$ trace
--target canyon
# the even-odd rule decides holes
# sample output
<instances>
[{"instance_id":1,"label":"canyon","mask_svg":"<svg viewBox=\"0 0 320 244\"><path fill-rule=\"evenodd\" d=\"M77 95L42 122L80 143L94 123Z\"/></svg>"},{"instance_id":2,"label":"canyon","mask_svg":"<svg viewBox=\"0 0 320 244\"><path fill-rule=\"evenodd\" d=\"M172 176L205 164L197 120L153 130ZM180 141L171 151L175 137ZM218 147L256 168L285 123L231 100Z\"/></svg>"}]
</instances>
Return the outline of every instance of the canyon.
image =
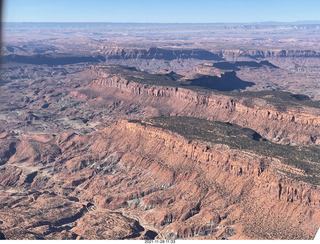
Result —
<instances>
[{"instance_id":1,"label":"canyon","mask_svg":"<svg viewBox=\"0 0 320 244\"><path fill-rule=\"evenodd\" d=\"M301 24L222 25L82 23L10 23L5 25L5 41L2 47L2 67L0 107L0 239L111 240L180 240L297 239L313 239L320 226L320 98L319 25Z\"/></svg>"},{"instance_id":2,"label":"canyon","mask_svg":"<svg viewBox=\"0 0 320 244\"><path fill-rule=\"evenodd\" d=\"M320 194L314 185L319 183L318 149L313 160L306 149L307 160L301 165L291 165L290 154L278 156L264 155L249 146L245 149L240 145L265 144L255 132L231 124L184 117L159 117L144 120L120 121L91 135L81 135L71 132L58 135L32 135L18 136L11 134L1 134L2 148L6 142L7 149L4 153L8 159L1 167L2 202L2 233L8 238L35 238L118 239L149 239L151 234L158 239L190 238L195 239L311 239L317 230ZM242 138L242 142L234 144L233 137ZM304 170L308 164L316 169ZM273 144L274 150L279 150L280 145ZM212 136L204 140L203 134ZM291 153L298 149L290 148ZM181 131L187 132L188 138Z\"/></svg>"},{"instance_id":3,"label":"canyon","mask_svg":"<svg viewBox=\"0 0 320 244\"><path fill-rule=\"evenodd\" d=\"M194 82L191 82L189 87L181 81L177 81L166 76L164 81L157 75L152 75L123 67L107 66L94 66L90 69L97 76L102 78L95 79L86 87L78 91L71 92L69 96L82 97L88 100L91 98L87 96L93 89L97 95L100 91L99 99L104 96L108 99L112 96L116 97L117 91L126 92L125 96L128 101L135 101L141 99L148 102L145 104L138 103L139 108L149 106L144 109L155 110L153 115L174 115L198 117L213 120L235 123L241 126L250 128L255 130L268 139L282 143L314 145L319 145L319 105L304 96L299 97L288 93L278 92L224 93L211 92L206 89L194 86ZM230 83L230 77L224 78L222 74L220 80L228 80ZM159 108L158 104L165 104L164 108ZM169 85L160 87L159 83ZM212 83L218 83L215 79Z\"/></svg>"}]
</instances>

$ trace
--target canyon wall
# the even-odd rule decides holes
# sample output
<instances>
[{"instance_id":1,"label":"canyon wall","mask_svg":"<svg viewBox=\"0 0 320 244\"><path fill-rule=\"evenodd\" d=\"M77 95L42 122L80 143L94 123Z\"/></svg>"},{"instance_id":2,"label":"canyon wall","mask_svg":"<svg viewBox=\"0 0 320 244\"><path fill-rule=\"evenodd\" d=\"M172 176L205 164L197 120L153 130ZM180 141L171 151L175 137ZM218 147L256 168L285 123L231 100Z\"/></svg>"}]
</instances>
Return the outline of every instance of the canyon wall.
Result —
<instances>
[{"instance_id":1,"label":"canyon wall","mask_svg":"<svg viewBox=\"0 0 320 244\"><path fill-rule=\"evenodd\" d=\"M199 49L166 49L153 47L148 49L128 49L122 48L110 49L104 50L103 54L106 55L107 59L162 59L166 60L183 59L191 59L189 58L204 60L214 60L218 61L223 59L216 54L205 50Z\"/></svg>"},{"instance_id":2,"label":"canyon wall","mask_svg":"<svg viewBox=\"0 0 320 244\"><path fill-rule=\"evenodd\" d=\"M320 58L320 51L311 50L277 49L264 50L254 49L229 49L221 51L219 50L210 50L210 51L198 49L170 49L158 48L154 47L156 48L142 49L116 48L112 48L101 50L100 53L106 55L106 59L158 59L171 60L180 58L185 59L191 58L203 60L216 60L216 61L224 59L231 60L236 57L256 59L283 58Z\"/></svg>"},{"instance_id":3,"label":"canyon wall","mask_svg":"<svg viewBox=\"0 0 320 244\"><path fill-rule=\"evenodd\" d=\"M2 189L2 206L11 206L1 208L1 231L6 238L14 239L21 235L28 239L39 235L45 238L110 239L144 239L148 238L165 239L187 238L192 239L312 239L319 227L320 211L320 193L318 188L310 184L289 178L282 173L282 169L298 172L299 170L284 164L278 159L258 155L253 152L233 149L223 144L214 144L197 140L189 140L176 133L156 127L149 121L121 121L87 136L70 133L63 133L55 136L49 135L31 135L18 138L12 135L1 135L15 142L14 150L1 168L6 168L6 173L1 175L0 182ZM36 215L27 217L37 209L42 211ZM42 151L39 155L35 153Z\"/></svg>"},{"instance_id":4,"label":"canyon wall","mask_svg":"<svg viewBox=\"0 0 320 244\"><path fill-rule=\"evenodd\" d=\"M230 50L225 50L217 52L213 51L215 53L224 58L228 59L231 57L243 57L263 59L276 58L318 58L320 57L320 53L319 51L309 50L290 50L280 49L262 50L256 49L242 50L240 49L236 50L232 49Z\"/></svg>"},{"instance_id":5,"label":"canyon wall","mask_svg":"<svg viewBox=\"0 0 320 244\"><path fill-rule=\"evenodd\" d=\"M193 70L193 66L201 64L206 61L211 61L215 62L223 60L230 61L248 61L267 60L275 65L284 69L292 69L295 64L311 67L319 67L319 62L320 52L317 50L298 48L300 49L285 49L274 48L252 49L237 49L227 48L223 50L218 49L200 49L194 50L190 49L169 49L159 48L141 49L119 48L106 48L102 47L96 52L100 55L105 56L106 60L106 64L116 64L128 66L133 66L152 72L168 69L181 73L187 73Z\"/></svg>"},{"instance_id":6,"label":"canyon wall","mask_svg":"<svg viewBox=\"0 0 320 244\"><path fill-rule=\"evenodd\" d=\"M316 219L319 215L319 205L320 195L318 190L311 185L301 182L296 182L282 175L279 169L286 166L277 160L272 158L258 156L252 153L233 150L224 145L213 145L206 143L186 140L178 135L159 128L154 128L149 124L129 123L125 121L117 123L116 127L105 129L117 139L111 148L120 148L124 154L119 162L124 166L147 172L155 181L149 184L158 189L155 193L145 194L151 190L140 191L142 188L138 187L138 192L127 199L122 199L130 202L129 206L147 210L144 214L144 219L160 229L162 234L167 238L187 238L195 236L200 236L208 232L208 223L212 227L211 234L221 237L228 235L228 230L240 231L234 238L263 238L264 229L269 229L267 238L282 238L279 234L279 229L283 230L284 235L304 235L304 226L298 231L297 219L302 217L307 208L312 209L313 217L309 220L317 226ZM297 233L290 232L296 228ZM280 209L277 213L273 209ZM114 207L113 202L109 205Z\"/></svg>"},{"instance_id":7,"label":"canyon wall","mask_svg":"<svg viewBox=\"0 0 320 244\"><path fill-rule=\"evenodd\" d=\"M259 97L259 94L254 97L243 97L198 91L179 87L159 86L139 83L128 80L120 75L109 74L97 67L91 68L100 78L92 81L91 89L102 89L115 88L119 91L130 93L134 96L143 98L150 97L154 98L149 105L163 103L168 106L168 99L172 100L171 105L171 114L186 116L191 116L213 120L236 123L241 126L250 128L256 131L269 140L286 144L288 143L293 144L320 145L320 114L319 109L313 107L301 106L294 106L283 104L286 108L279 109L276 105L270 104L263 96ZM267 98L273 95L266 95Z\"/></svg>"}]
</instances>

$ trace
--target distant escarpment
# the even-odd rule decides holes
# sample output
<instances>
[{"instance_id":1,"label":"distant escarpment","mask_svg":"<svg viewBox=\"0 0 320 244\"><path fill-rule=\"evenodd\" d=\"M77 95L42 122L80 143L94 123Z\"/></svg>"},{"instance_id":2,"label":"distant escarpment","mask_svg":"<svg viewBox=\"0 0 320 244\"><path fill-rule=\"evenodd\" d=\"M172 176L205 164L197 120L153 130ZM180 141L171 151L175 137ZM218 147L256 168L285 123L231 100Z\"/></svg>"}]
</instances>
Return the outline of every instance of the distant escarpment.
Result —
<instances>
[{"instance_id":1,"label":"distant escarpment","mask_svg":"<svg viewBox=\"0 0 320 244\"><path fill-rule=\"evenodd\" d=\"M293 94L285 92L266 91L258 92L221 92L199 86L195 81L206 81L206 77L193 80L188 80L180 81L169 75L153 75L135 70L117 66L94 66L91 71L96 73L100 78L93 80L89 86L85 89L82 88L71 93L72 96L86 96L90 90L95 90L103 93L104 98L116 97L123 101L130 100L131 104L136 102L137 108L146 110L147 116L158 114L189 116L234 123L255 130L267 139L284 144L289 144L320 145L320 107L318 103L312 101L306 96ZM144 104L138 101L142 99L147 100L149 104Z\"/></svg>"},{"instance_id":2,"label":"distant escarpment","mask_svg":"<svg viewBox=\"0 0 320 244\"><path fill-rule=\"evenodd\" d=\"M209 60L223 60L220 56L209 51L198 49L166 49L153 47L148 49L111 49L104 52L108 59L162 59L170 61L176 59L189 59L194 58L192 59Z\"/></svg>"},{"instance_id":3,"label":"distant escarpment","mask_svg":"<svg viewBox=\"0 0 320 244\"><path fill-rule=\"evenodd\" d=\"M166 60L181 59L190 59L190 58L202 60L213 60L218 61L226 59L227 60L233 60L238 57L242 58L257 59L282 58L316 58L320 57L320 51L299 49L295 50L287 49L272 49L268 50L250 49L239 49L215 50L193 49L169 49L153 47L148 49L140 49L118 48L103 49L98 51L101 55L106 55L107 59L162 59Z\"/></svg>"},{"instance_id":4,"label":"distant escarpment","mask_svg":"<svg viewBox=\"0 0 320 244\"><path fill-rule=\"evenodd\" d=\"M213 53L215 53L220 56L228 60L234 60L234 58L243 57L245 57L253 59L259 59L280 58L318 58L320 57L320 53L319 51L311 50L299 50L273 49L267 50L251 49L245 50L239 49L235 49L233 50L213 51Z\"/></svg>"},{"instance_id":5,"label":"distant escarpment","mask_svg":"<svg viewBox=\"0 0 320 244\"><path fill-rule=\"evenodd\" d=\"M319 227L320 214L319 167L317 160L318 149L313 151L308 148L285 146L272 143L266 140L255 131L229 123L216 122L188 117L157 117L140 120L121 120L90 135L81 135L71 132L60 133L56 135L44 134L17 135L10 133L0 134L0 150L7 156L0 167L1 231L6 239L187 239L312 239Z\"/></svg>"}]
</instances>

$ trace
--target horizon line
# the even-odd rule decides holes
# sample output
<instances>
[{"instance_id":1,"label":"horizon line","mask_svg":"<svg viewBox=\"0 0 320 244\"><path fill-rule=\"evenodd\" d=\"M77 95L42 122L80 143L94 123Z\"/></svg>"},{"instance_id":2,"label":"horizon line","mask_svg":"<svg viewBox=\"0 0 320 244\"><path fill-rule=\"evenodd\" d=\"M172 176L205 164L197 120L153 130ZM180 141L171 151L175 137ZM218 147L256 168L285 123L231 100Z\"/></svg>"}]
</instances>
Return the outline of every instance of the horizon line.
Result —
<instances>
[{"instance_id":1,"label":"horizon line","mask_svg":"<svg viewBox=\"0 0 320 244\"><path fill-rule=\"evenodd\" d=\"M273 20L263 21L241 22L127 22L107 21L1 21L1 23L58 23L99 23L118 24L261 24L266 23L289 24L293 24L293 23L297 24L305 22L319 22L320 25L320 19L318 20L306 20L286 21L277 21Z\"/></svg>"}]
</instances>

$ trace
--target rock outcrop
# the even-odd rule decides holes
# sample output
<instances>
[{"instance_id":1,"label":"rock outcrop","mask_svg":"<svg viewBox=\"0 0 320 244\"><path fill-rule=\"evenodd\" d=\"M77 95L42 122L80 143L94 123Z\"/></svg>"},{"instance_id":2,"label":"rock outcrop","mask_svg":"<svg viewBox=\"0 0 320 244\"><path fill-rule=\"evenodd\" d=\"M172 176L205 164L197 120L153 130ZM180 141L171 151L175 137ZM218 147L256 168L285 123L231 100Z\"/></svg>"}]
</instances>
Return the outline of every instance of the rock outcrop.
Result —
<instances>
[{"instance_id":1,"label":"rock outcrop","mask_svg":"<svg viewBox=\"0 0 320 244\"><path fill-rule=\"evenodd\" d=\"M2 174L0 178L1 190L1 231L6 239L154 239L277 239L312 239L319 227L320 209L319 203L320 193L316 185L292 178L292 175L307 174L293 166L288 165L281 159L259 155L252 151L235 149L226 144L199 140L191 140L173 131L161 127L162 121L147 120L141 121L120 121L102 130L86 136L73 133L63 133L58 135L26 136L6 138L16 142L16 151L1 167ZM29 157L27 153L33 150L46 151L47 156ZM216 127L210 127L212 122L203 121L214 131ZM236 136L230 131L229 137Z\"/></svg>"},{"instance_id":2,"label":"rock outcrop","mask_svg":"<svg viewBox=\"0 0 320 244\"><path fill-rule=\"evenodd\" d=\"M1 49L4 57L0 104L0 239L136 240L201 239L313 239L320 226L320 146L320 104L319 70L319 25L301 23L265 25L150 24L64 23L5 23L6 43Z\"/></svg>"},{"instance_id":3,"label":"rock outcrop","mask_svg":"<svg viewBox=\"0 0 320 244\"><path fill-rule=\"evenodd\" d=\"M159 113L169 113L174 115L191 116L219 121L230 122L253 129L268 139L274 141L281 143L313 145L319 145L320 141L320 112L318 103L313 103L307 99L299 99L299 96L288 93L282 92L223 93L209 92L197 89L189 89L181 87L178 82L170 86L165 86L148 84L148 79L144 79L139 73L133 77L141 79L133 81L133 78L121 75L121 73L110 73L102 66L92 67L92 71L97 73L100 78L93 80L88 89L99 90L104 89L104 95L111 94L115 92L124 92L128 95L122 96L125 100L129 96L132 101L134 96L149 100L148 106L159 108L159 104L163 103L167 108ZM70 94L76 96L77 91ZM111 92L110 88L115 88Z\"/></svg>"},{"instance_id":4,"label":"rock outcrop","mask_svg":"<svg viewBox=\"0 0 320 244\"><path fill-rule=\"evenodd\" d=\"M241 49L213 50L189 49L168 49L153 47L148 49L140 49L118 48L111 48L102 50L98 53L105 55L107 59L162 59L166 60L181 59L188 59L192 58L202 60L213 60L217 61L225 59L228 60L233 60L239 58L258 59L291 58L320 58L320 52L313 50L308 50L300 49L302 50L286 49L272 49L268 50L250 49Z\"/></svg>"},{"instance_id":5,"label":"rock outcrop","mask_svg":"<svg viewBox=\"0 0 320 244\"><path fill-rule=\"evenodd\" d=\"M166 60L183 59L189 59L194 58L192 59L207 60L222 60L222 58L216 54L213 53L206 50L196 49L166 49L153 47L148 49L122 49L124 48L106 50L103 54L106 55L107 59L162 59Z\"/></svg>"},{"instance_id":6,"label":"rock outcrop","mask_svg":"<svg viewBox=\"0 0 320 244\"><path fill-rule=\"evenodd\" d=\"M224 50L216 53L220 56L228 60L232 60L243 57L242 58L262 59L287 58L318 58L320 57L320 53L319 51L311 50L299 50L281 49L261 50L257 49L245 50L238 49L236 50Z\"/></svg>"}]
</instances>

